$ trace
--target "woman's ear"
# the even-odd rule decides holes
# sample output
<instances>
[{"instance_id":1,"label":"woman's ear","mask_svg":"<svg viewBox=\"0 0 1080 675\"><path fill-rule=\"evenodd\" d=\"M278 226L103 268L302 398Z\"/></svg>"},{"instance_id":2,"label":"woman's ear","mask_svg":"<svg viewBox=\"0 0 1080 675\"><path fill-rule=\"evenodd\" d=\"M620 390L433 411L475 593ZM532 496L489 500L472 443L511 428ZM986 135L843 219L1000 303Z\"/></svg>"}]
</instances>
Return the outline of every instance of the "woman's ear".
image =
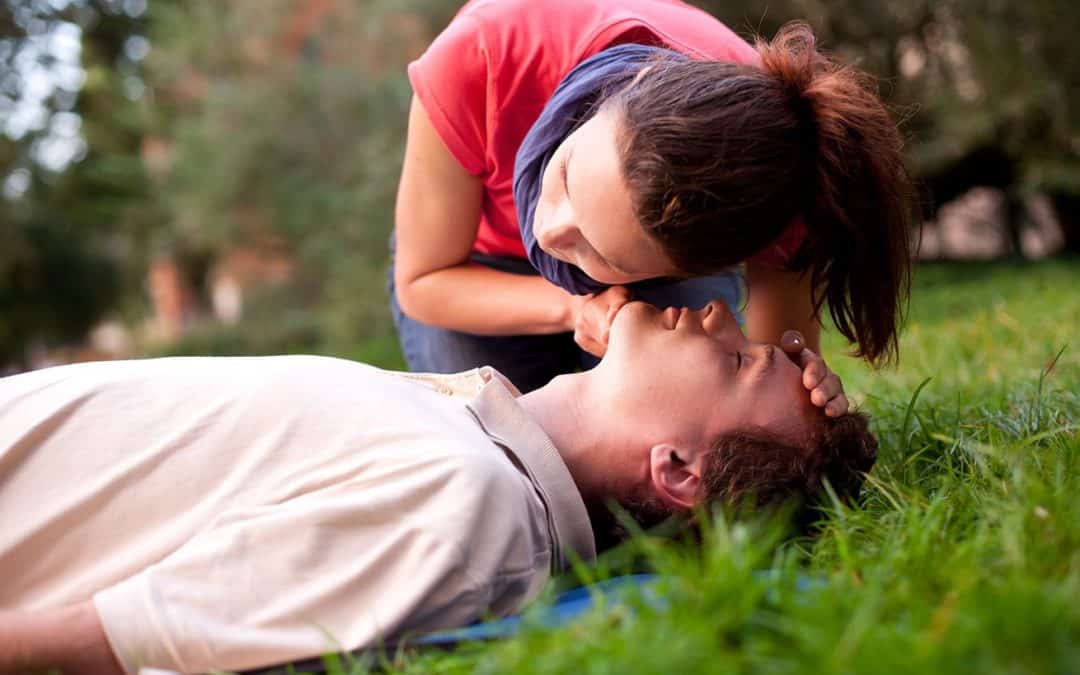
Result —
<instances>
[{"instance_id":1,"label":"woman's ear","mask_svg":"<svg viewBox=\"0 0 1080 675\"><path fill-rule=\"evenodd\" d=\"M684 448L680 448L670 444L657 444L650 449L650 477L653 491L668 505L677 509L690 509L697 505L705 452Z\"/></svg>"}]
</instances>

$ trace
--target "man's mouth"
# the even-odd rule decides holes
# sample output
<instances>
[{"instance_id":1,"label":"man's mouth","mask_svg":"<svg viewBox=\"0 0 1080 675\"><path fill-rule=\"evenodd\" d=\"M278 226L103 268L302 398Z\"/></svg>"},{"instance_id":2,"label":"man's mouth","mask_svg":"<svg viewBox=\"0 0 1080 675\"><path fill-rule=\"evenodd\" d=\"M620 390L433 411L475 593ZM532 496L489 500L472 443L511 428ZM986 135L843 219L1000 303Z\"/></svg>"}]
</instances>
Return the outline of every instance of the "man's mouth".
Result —
<instances>
[{"instance_id":1,"label":"man's mouth","mask_svg":"<svg viewBox=\"0 0 1080 675\"><path fill-rule=\"evenodd\" d=\"M664 310L663 315L669 329L674 330L690 315L695 315L699 321L703 324L707 317L711 315L716 305L716 301L713 301L701 309L696 311L686 307L676 308L672 307Z\"/></svg>"}]
</instances>

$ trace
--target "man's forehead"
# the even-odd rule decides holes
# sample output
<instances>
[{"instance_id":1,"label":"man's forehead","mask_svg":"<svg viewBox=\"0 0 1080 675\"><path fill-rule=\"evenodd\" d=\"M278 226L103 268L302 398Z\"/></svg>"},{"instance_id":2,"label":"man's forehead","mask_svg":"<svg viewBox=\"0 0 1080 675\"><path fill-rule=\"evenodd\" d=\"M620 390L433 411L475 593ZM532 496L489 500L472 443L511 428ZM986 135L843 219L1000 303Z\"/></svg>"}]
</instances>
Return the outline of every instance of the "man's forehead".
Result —
<instances>
[{"instance_id":1,"label":"man's forehead","mask_svg":"<svg viewBox=\"0 0 1080 675\"><path fill-rule=\"evenodd\" d=\"M810 392L802 385L802 369L790 360L780 347L776 346L773 351L774 359L771 370L756 384L762 392L760 404L761 416L769 419L769 426L775 426L774 432L802 439L824 416L824 411L810 401Z\"/></svg>"}]
</instances>

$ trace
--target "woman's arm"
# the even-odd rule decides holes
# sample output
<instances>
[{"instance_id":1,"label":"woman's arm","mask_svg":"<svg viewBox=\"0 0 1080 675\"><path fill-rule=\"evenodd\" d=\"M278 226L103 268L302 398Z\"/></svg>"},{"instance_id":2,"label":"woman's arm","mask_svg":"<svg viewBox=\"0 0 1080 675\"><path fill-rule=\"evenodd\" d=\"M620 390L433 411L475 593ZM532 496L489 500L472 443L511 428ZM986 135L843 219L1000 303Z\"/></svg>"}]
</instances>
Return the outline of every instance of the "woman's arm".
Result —
<instances>
[{"instance_id":1,"label":"woman's arm","mask_svg":"<svg viewBox=\"0 0 1080 675\"><path fill-rule=\"evenodd\" d=\"M776 267L748 261L746 265L746 273L749 297L745 312L747 335L751 341L780 344L783 333L789 329L799 331L805 339L807 348L820 353L821 324L814 316L809 279L808 275L801 275Z\"/></svg>"},{"instance_id":2,"label":"woman's arm","mask_svg":"<svg viewBox=\"0 0 1080 675\"><path fill-rule=\"evenodd\" d=\"M80 604L53 610L34 612L0 612L0 673L44 673L59 670L68 675L123 675L124 671L111 650L100 620L91 602L87 601Z\"/></svg>"},{"instance_id":3,"label":"woman's arm","mask_svg":"<svg viewBox=\"0 0 1080 675\"><path fill-rule=\"evenodd\" d=\"M838 377L828 369L820 354L820 342L821 326L813 311L812 292L808 273L802 275L778 268L749 261L746 266L747 284L750 292L746 310L747 335L751 341L779 344L803 370L803 385L810 393L811 401L832 416L840 416L848 411L848 402ZM793 335L791 331L797 331L799 335Z\"/></svg>"},{"instance_id":4,"label":"woman's arm","mask_svg":"<svg viewBox=\"0 0 1080 675\"><path fill-rule=\"evenodd\" d=\"M469 263L469 256L475 239L480 218L483 188L481 179L468 173L445 146L417 98L412 98L405 158L397 198L395 221L396 229L395 281L398 302L406 314L422 323L465 332L488 335L557 333L574 329L576 310L583 301L541 278L506 273Z\"/></svg>"}]
</instances>

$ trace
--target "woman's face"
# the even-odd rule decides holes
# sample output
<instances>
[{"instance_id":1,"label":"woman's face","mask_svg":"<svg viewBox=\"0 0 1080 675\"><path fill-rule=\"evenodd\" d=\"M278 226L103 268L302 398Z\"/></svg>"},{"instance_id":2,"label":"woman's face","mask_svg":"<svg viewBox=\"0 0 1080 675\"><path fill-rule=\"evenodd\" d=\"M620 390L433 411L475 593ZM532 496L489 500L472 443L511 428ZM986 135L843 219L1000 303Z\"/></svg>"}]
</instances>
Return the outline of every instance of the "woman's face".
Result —
<instances>
[{"instance_id":1,"label":"woman's face","mask_svg":"<svg viewBox=\"0 0 1080 675\"><path fill-rule=\"evenodd\" d=\"M576 266L596 281L608 284L623 284L650 278L677 275L678 271L664 253L659 243L645 232L634 215L630 191L623 178L617 145L617 122L614 114L602 110L565 139L552 156L544 172L540 195L534 216L533 232L540 247L553 257Z\"/></svg>"}]
</instances>

